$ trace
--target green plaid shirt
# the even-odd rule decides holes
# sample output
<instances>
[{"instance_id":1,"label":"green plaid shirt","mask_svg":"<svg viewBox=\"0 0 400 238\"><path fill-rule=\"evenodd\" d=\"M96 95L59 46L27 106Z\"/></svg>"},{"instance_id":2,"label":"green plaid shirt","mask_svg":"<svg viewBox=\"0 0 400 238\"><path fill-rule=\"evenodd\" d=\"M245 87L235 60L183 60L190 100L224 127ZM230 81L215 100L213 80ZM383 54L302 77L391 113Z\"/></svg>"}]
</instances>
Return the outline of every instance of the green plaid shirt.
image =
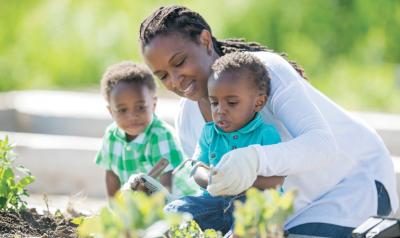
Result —
<instances>
[{"instance_id":1,"label":"green plaid shirt","mask_svg":"<svg viewBox=\"0 0 400 238\"><path fill-rule=\"evenodd\" d=\"M127 142L125 132L116 126L115 122L108 127L103 138L102 147L96 156L95 163L107 170L112 170L120 179L121 185L128 181L130 175L141 172L146 173L162 158L167 159L170 163L164 172L167 172L178 166L183 160L183 155L180 148L176 142L170 126L164 122L160 120L154 115L152 121L147 127L144 132L138 135L134 140ZM189 170L185 170L178 173L173 176L173 193L177 195L189 195L197 193L199 189L193 179L189 179Z\"/></svg>"}]
</instances>

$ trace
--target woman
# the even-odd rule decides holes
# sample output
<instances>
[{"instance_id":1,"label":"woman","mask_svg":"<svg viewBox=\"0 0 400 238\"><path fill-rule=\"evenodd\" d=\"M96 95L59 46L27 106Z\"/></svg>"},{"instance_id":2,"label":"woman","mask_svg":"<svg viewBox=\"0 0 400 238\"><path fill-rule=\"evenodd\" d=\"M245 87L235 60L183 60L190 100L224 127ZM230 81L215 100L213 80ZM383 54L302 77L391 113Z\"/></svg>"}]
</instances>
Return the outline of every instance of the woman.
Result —
<instances>
[{"instance_id":1,"label":"woman","mask_svg":"<svg viewBox=\"0 0 400 238\"><path fill-rule=\"evenodd\" d=\"M183 97L176 123L176 127L185 152L191 156L204 124L212 120L207 91L207 81L211 74L211 65L220 56L233 51L252 51L265 65L271 78L271 88L270 97L262 112L264 120L275 125L284 142L279 144L264 146L252 146L234 150L224 155L207 190L213 195L225 195L238 194L251 186L258 176L286 176L285 189L296 189L295 212L285 223L285 227L290 233L334 237L348 237L352 230L370 216L379 214L386 215L397 209L398 200L395 185L395 176L390 156L382 141L374 131L354 118L312 86L306 81L302 69L294 63L290 63L279 55L271 52L257 43L249 43L238 40L219 41L213 37L210 27L200 15L184 7L171 6L159 8L140 25L140 40L144 59L153 72L169 90Z\"/></svg>"}]
</instances>

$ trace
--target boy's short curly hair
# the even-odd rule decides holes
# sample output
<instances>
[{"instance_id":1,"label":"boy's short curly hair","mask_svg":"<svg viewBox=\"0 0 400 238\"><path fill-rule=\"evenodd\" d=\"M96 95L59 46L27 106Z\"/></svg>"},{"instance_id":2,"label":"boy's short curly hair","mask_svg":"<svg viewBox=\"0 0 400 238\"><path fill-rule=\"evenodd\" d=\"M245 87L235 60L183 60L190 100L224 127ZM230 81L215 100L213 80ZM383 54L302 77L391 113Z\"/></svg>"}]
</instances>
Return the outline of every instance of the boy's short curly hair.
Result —
<instances>
[{"instance_id":1,"label":"boy's short curly hair","mask_svg":"<svg viewBox=\"0 0 400 238\"><path fill-rule=\"evenodd\" d=\"M139 86L146 86L151 92L155 92L156 86L154 79L150 71L146 66L142 64L138 64L131 61L123 61L109 66L104 73L101 80L101 92L107 101L109 101L109 97L111 92L116 85L120 82L133 83Z\"/></svg>"},{"instance_id":2,"label":"boy's short curly hair","mask_svg":"<svg viewBox=\"0 0 400 238\"><path fill-rule=\"evenodd\" d=\"M270 78L266 67L257 57L250 53L246 52L234 52L222 56L216 60L212 66L212 69L214 73L214 77L217 81L222 73L230 71L240 71L244 70L248 72L252 77L255 85L258 90L265 92L268 97L270 93Z\"/></svg>"}]
</instances>

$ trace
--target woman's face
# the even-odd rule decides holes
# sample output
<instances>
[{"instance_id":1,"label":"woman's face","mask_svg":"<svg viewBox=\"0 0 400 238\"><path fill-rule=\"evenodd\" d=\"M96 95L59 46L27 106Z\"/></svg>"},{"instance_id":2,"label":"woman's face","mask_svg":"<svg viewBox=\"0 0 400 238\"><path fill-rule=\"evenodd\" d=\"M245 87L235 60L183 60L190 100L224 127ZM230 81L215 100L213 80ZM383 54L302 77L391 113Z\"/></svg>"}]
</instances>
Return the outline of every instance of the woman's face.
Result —
<instances>
[{"instance_id":1,"label":"woman's face","mask_svg":"<svg viewBox=\"0 0 400 238\"><path fill-rule=\"evenodd\" d=\"M207 89L207 83L208 79L211 74L211 66L218 56L214 51L210 33L204 30L199 36L198 43L184 36L180 33L172 33L165 35L160 35L151 40L150 43L143 48L143 54L145 62L150 68L154 75L158 77L167 89L181 96L197 101L208 96Z\"/></svg>"}]
</instances>

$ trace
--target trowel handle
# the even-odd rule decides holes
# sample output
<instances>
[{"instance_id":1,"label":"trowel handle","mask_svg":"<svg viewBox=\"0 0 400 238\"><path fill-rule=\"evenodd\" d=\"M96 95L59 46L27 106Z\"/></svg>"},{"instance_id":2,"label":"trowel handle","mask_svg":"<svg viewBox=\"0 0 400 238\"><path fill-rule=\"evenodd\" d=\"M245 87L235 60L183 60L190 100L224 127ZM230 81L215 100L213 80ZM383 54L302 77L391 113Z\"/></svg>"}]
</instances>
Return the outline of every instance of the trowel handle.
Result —
<instances>
[{"instance_id":1,"label":"trowel handle","mask_svg":"<svg viewBox=\"0 0 400 238\"><path fill-rule=\"evenodd\" d=\"M155 165L148 173L147 175L151 177L156 178L161 175L163 171L169 164L168 160L164 158L161 158Z\"/></svg>"}]
</instances>

